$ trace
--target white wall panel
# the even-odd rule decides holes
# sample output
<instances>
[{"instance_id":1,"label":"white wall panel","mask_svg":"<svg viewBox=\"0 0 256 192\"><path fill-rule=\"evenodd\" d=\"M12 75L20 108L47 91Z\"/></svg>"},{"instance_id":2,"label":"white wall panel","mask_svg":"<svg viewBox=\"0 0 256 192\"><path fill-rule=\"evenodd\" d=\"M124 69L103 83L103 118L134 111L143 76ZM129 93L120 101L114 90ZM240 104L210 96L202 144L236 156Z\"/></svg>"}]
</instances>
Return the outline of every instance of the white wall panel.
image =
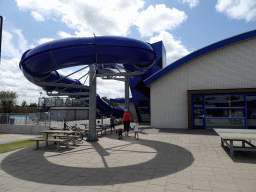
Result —
<instances>
[{"instance_id":1,"label":"white wall panel","mask_svg":"<svg viewBox=\"0 0 256 192\"><path fill-rule=\"evenodd\" d=\"M187 101L187 90L216 89L247 88L256 88L256 38L249 40L231 45L207 54L191 61L172 71L155 82L151 86L151 126L158 128L188 128Z\"/></svg>"}]
</instances>

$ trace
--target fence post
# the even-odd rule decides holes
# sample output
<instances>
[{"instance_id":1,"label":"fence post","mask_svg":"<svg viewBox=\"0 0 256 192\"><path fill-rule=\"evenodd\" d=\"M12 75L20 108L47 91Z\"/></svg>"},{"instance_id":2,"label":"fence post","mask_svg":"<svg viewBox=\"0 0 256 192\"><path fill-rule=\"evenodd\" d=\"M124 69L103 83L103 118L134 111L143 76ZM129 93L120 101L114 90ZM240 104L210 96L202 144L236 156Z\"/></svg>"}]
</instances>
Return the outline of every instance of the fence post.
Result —
<instances>
[{"instance_id":1,"label":"fence post","mask_svg":"<svg viewBox=\"0 0 256 192\"><path fill-rule=\"evenodd\" d=\"M46 126L46 115L45 115L45 126ZM48 116L48 114L47 115ZM45 113L46 114L46 113Z\"/></svg>"},{"instance_id":2,"label":"fence post","mask_svg":"<svg viewBox=\"0 0 256 192\"><path fill-rule=\"evenodd\" d=\"M40 112L37 112L37 119L36 117L37 121L37 125L39 125L39 117L40 119L39 115L40 117Z\"/></svg>"},{"instance_id":3,"label":"fence post","mask_svg":"<svg viewBox=\"0 0 256 192\"><path fill-rule=\"evenodd\" d=\"M26 110L25 121L25 126L27 123L27 108L26 106Z\"/></svg>"},{"instance_id":4,"label":"fence post","mask_svg":"<svg viewBox=\"0 0 256 192\"><path fill-rule=\"evenodd\" d=\"M51 112L49 112L49 130L51 127Z\"/></svg>"}]
</instances>

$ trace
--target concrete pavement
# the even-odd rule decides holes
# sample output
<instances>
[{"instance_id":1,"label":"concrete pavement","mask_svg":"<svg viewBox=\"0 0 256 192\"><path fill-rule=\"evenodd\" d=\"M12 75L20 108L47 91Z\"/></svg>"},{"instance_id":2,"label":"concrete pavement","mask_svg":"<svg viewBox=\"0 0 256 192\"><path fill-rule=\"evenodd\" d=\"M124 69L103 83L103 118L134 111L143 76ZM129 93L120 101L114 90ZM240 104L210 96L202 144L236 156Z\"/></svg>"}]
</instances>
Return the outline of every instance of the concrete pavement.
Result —
<instances>
[{"instance_id":1,"label":"concrete pavement","mask_svg":"<svg viewBox=\"0 0 256 192\"><path fill-rule=\"evenodd\" d=\"M213 192L230 191L234 192L239 191L243 192L252 191L256 191L256 154L247 152L245 153L235 152L235 158L231 159L229 155L229 150L221 147L220 137L216 135L213 130L198 130L156 129L145 127L141 127L142 131L139 135L140 140L135 140L132 133L127 137L123 136L123 140L118 140L116 134L107 134L106 136L100 137L98 142L89 143L84 141L75 146L55 152L56 146L45 147L35 150L31 147L7 153L0 154L0 161L1 165L0 174L0 191L62 191L97 191L101 192L106 191L151 191L155 192L184 191L202 192L203 191Z\"/></svg>"}]
</instances>

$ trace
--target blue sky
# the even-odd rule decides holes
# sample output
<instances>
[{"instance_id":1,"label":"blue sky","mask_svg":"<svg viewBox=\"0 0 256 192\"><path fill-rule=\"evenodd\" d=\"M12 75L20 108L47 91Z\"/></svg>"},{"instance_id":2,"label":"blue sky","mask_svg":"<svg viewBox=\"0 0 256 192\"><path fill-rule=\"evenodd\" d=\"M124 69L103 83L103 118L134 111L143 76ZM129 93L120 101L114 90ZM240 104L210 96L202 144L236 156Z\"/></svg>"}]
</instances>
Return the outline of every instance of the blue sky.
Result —
<instances>
[{"instance_id":1,"label":"blue sky","mask_svg":"<svg viewBox=\"0 0 256 192\"><path fill-rule=\"evenodd\" d=\"M0 67L0 72L1 90L7 91L17 91L19 97L17 101L19 105L24 99L29 103L37 102L41 88L34 85L25 79L18 67L21 56L25 51L48 41L73 36L86 37L96 35L111 35L124 36L137 39L151 43L162 40L165 46L167 54L167 64L171 64L174 61L190 53L215 42L249 31L256 29L256 0L218 0L214 1L186 0L107 0L74 0L70 1L64 0L0 0L0 13L4 20L3 25L1 62ZM122 82L106 81L99 79L98 82L97 93L101 96L106 96L109 98L124 97L124 86ZM72 71L72 69L61 70L64 74ZM46 96L44 92L42 96Z\"/></svg>"}]
</instances>

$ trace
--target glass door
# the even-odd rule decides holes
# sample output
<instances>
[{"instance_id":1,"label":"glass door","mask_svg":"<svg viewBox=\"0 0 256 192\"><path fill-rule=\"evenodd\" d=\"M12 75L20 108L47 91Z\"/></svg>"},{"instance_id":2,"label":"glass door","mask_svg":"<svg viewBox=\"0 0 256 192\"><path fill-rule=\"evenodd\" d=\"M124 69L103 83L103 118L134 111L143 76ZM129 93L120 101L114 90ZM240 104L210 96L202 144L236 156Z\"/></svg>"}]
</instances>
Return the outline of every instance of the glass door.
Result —
<instances>
[{"instance_id":1,"label":"glass door","mask_svg":"<svg viewBox=\"0 0 256 192\"><path fill-rule=\"evenodd\" d=\"M192 124L193 128L198 129L204 129L206 127L205 124L205 117L204 96L202 95L193 95L192 98Z\"/></svg>"},{"instance_id":2,"label":"glass door","mask_svg":"<svg viewBox=\"0 0 256 192\"><path fill-rule=\"evenodd\" d=\"M248 95L247 97L246 95L246 99L247 115L247 123L248 129L256 129L256 95Z\"/></svg>"},{"instance_id":3,"label":"glass door","mask_svg":"<svg viewBox=\"0 0 256 192\"><path fill-rule=\"evenodd\" d=\"M241 129L245 129L246 127L246 117L245 96L242 94L213 94L211 95L205 95L206 127L207 128L222 128Z\"/></svg>"}]
</instances>

